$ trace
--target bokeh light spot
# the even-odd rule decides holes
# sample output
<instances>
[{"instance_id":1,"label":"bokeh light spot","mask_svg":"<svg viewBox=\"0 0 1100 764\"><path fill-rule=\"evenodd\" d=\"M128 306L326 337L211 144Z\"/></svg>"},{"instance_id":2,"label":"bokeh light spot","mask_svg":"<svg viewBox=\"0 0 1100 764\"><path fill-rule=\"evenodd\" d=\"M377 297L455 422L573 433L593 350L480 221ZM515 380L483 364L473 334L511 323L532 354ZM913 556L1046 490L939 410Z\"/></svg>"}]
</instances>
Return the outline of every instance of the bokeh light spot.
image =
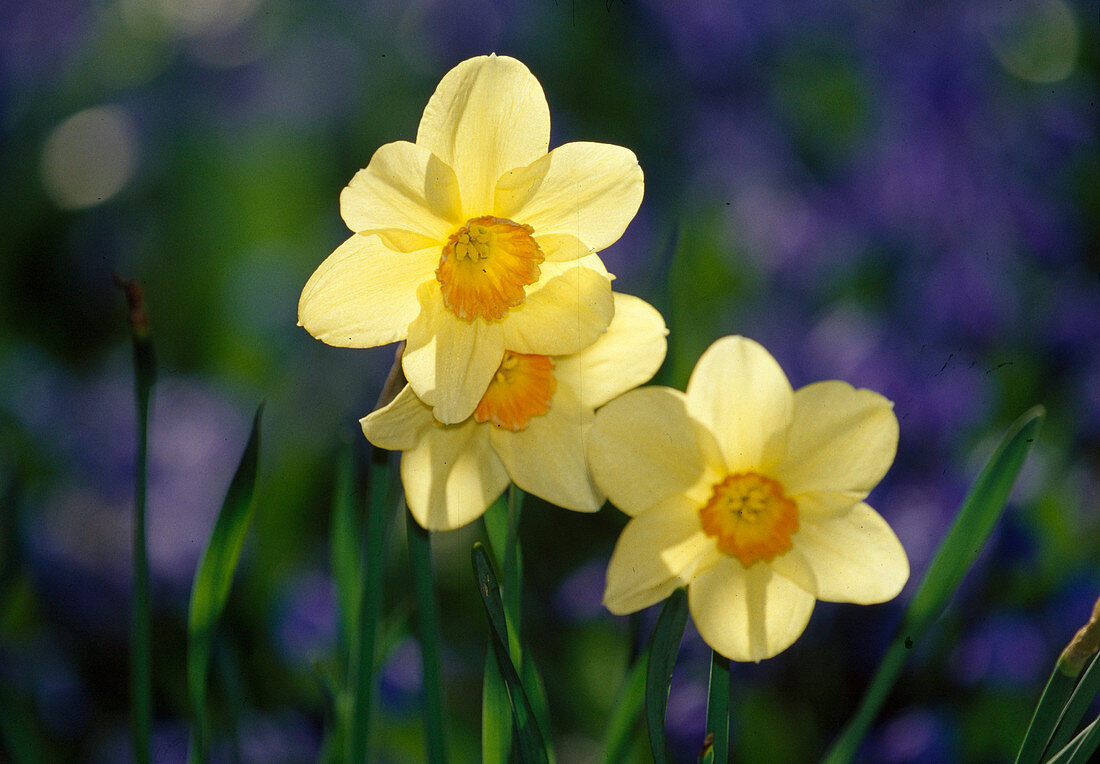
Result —
<instances>
[{"instance_id":1,"label":"bokeh light spot","mask_svg":"<svg viewBox=\"0 0 1100 764\"><path fill-rule=\"evenodd\" d=\"M1073 12L1063 0L1017 0L1017 2L997 4L986 21L985 29L986 37L995 56L1006 69L1019 78L1036 83L1056 82L1068 76L1074 68L1079 46L1079 32Z\"/></svg>"},{"instance_id":2,"label":"bokeh light spot","mask_svg":"<svg viewBox=\"0 0 1100 764\"><path fill-rule=\"evenodd\" d=\"M138 150L136 131L128 114L120 107L108 105L89 108L74 114L55 128L44 145L41 157L41 177L46 191L59 207L72 209L93 206L109 199L119 192L131 178L136 167Z\"/></svg>"}]
</instances>

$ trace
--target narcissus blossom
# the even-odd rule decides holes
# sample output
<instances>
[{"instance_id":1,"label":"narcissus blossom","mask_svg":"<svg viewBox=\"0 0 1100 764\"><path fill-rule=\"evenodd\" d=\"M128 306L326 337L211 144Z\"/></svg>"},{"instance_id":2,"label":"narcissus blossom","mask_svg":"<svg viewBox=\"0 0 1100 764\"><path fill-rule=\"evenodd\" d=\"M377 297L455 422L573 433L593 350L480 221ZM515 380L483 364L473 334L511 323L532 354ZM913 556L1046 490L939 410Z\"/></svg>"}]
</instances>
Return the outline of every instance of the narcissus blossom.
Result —
<instances>
[{"instance_id":1,"label":"narcissus blossom","mask_svg":"<svg viewBox=\"0 0 1100 764\"><path fill-rule=\"evenodd\" d=\"M599 410L590 435L589 456L594 480L613 503L632 517L619 538L608 569L604 603L615 614L631 613L666 598L676 587L687 586L690 611L701 636L714 650L733 660L758 661L784 651L805 630L816 600L870 604L893 599L910 575L906 554L888 524L863 500L889 469L896 452L899 427L890 402L879 394L838 381L823 381L793 391L781 367L761 345L742 337L726 337L713 344L699 360L685 393L661 386L632 390Z\"/></svg>"},{"instance_id":2,"label":"narcissus blossom","mask_svg":"<svg viewBox=\"0 0 1100 764\"><path fill-rule=\"evenodd\" d=\"M392 402L361 420L364 434L376 447L402 451L401 474L409 509L418 522L428 530L450 530L478 519L511 481L524 490L566 509L595 513L605 498L592 482L586 461L585 442L594 417L593 410L620 394L650 379L665 358L667 330L658 311L638 298L615 294L615 315L606 332L581 352L560 357L504 351L492 378L470 417L461 423L445 425L433 417L432 411L407 384Z\"/></svg>"},{"instance_id":3,"label":"narcissus blossom","mask_svg":"<svg viewBox=\"0 0 1100 764\"><path fill-rule=\"evenodd\" d=\"M370 347L407 339L402 368L416 395L445 423L461 422L470 416L495 373L505 348L521 354L566 355L592 344L612 319L613 305L607 271L576 262L616 242L637 211L643 194L643 175L634 153L622 147L598 143L570 142L548 153L550 124L548 105L538 81L519 60L495 55L465 60L445 76L425 108L414 143L400 141L383 145L340 195L341 215L354 234L325 260L305 285L299 305L299 324L328 345Z\"/></svg>"}]
</instances>

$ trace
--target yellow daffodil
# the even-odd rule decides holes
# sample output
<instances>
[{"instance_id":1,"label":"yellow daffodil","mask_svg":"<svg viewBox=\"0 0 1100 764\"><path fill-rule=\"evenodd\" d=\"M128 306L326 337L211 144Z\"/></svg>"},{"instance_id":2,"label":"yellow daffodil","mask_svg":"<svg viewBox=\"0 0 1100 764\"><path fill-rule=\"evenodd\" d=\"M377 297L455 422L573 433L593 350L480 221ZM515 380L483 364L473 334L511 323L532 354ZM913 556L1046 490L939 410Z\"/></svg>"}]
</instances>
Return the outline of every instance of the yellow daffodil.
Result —
<instances>
[{"instance_id":1,"label":"yellow daffodil","mask_svg":"<svg viewBox=\"0 0 1100 764\"><path fill-rule=\"evenodd\" d=\"M620 509L632 516L618 541L608 568L604 604L615 614L631 613L666 598L676 587L687 586L690 611L701 636L715 650L733 660L756 661L776 655L794 642L807 625L816 600L871 604L897 596L910 574L906 554L888 524L863 500L884 475L894 459L899 427L890 402L878 394L837 381L823 381L793 391L781 367L761 345L742 337L726 337L713 344L700 359L684 393L660 386L631 391L600 409L589 438L590 466L596 483Z\"/></svg>"},{"instance_id":2,"label":"yellow daffodil","mask_svg":"<svg viewBox=\"0 0 1100 764\"><path fill-rule=\"evenodd\" d=\"M471 417L461 423L445 425L434 418L431 410L407 385L392 402L361 420L365 436L378 447L402 451L401 473L409 509L420 524L430 530L450 530L477 519L511 481L524 490L566 509L596 512L605 499L592 482L586 461L585 442L594 417L593 410L621 393L649 380L665 356L667 330L659 313L640 299L615 293L615 315L605 333L579 353L562 356L533 355L506 350Z\"/></svg>"},{"instance_id":3,"label":"yellow daffodil","mask_svg":"<svg viewBox=\"0 0 1100 764\"><path fill-rule=\"evenodd\" d=\"M623 147L596 143L570 142L548 153L550 124L548 105L538 81L519 60L495 55L465 60L445 76L425 108L414 143L400 141L383 145L340 195L341 215L354 234L324 261L306 284L299 305L299 324L328 345L370 347L408 338L402 368L416 395L445 423L461 422L471 415L497 370L505 348L524 354L559 355L574 353L591 344L607 326L613 311L610 283L603 268L586 268L575 261L615 243L637 211L643 194L643 176L634 154Z\"/></svg>"}]
</instances>

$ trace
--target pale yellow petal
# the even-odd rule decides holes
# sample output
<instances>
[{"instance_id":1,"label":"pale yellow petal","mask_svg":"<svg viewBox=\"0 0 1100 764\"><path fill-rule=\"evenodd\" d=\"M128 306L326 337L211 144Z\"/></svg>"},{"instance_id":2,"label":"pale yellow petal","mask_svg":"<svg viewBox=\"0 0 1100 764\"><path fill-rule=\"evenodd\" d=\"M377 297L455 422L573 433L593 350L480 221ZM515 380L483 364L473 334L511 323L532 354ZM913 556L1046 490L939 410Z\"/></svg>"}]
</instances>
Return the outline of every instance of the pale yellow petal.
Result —
<instances>
[{"instance_id":1,"label":"pale yellow petal","mask_svg":"<svg viewBox=\"0 0 1100 764\"><path fill-rule=\"evenodd\" d=\"M566 269L562 274L540 282L527 296L521 305L510 310L500 323L505 348L516 352L545 355L563 355L576 352L592 344L608 326L614 313L614 303L609 278L592 269L578 266Z\"/></svg>"},{"instance_id":2,"label":"pale yellow petal","mask_svg":"<svg viewBox=\"0 0 1100 764\"><path fill-rule=\"evenodd\" d=\"M589 438L588 454L590 467L596 484L620 510L629 515L638 515L669 496L689 490L705 474L706 466L699 444L699 428L689 417L683 393L670 388L653 386L633 390L611 401L598 411Z\"/></svg>"},{"instance_id":3,"label":"pale yellow petal","mask_svg":"<svg viewBox=\"0 0 1100 764\"><path fill-rule=\"evenodd\" d=\"M435 531L449 530L463 526L480 517L491 503L504 491L509 481L503 466L489 444L487 431L471 420L462 424L447 426L434 425L426 431L415 447L402 453L401 474L409 509L417 521L425 528Z\"/></svg>"},{"instance_id":4,"label":"pale yellow petal","mask_svg":"<svg viewBox=\"0 0 1100 764\"><path fill-rule=\"evenodd\" d=\"M376 447L391 450L407 450L413 448L422 437L425 430L433 426L434 419L430 408L416 397L411 387L407 384L389 404L373 412L359 421L366 438Z\"/></svg>"},{"instance_id":5,"label":"pale yellow petal","mask_svg":"<svg viewBox=\"0 0 1100 764\"><path fill-rule=\"evenodd\" d=\"M492 213L494 189L499 178L510 169L526 166L547 153L550 129L549 109L539 82L522 63L510 57L491 55L473 58L461 63L445 75L425 108L419 127L416 143L428 149L454 170L460 186L465 219Z\"/></svg>"},{"instance_id":6,"label":"pale yellow petal","mask_svg":"<svg viewBox=\"0 0 1100 764\"><path fill-rule=\"evenodd\" d=\"M808 493L805 512L817 516L845 511L864 498L886 473L895 457L898 439L898 423L890 401L877 393L863 389L858 390L842 381L825 381L803 387L794 394L794 414L788 436L786 452L772 472L790 497Z\"/></svg>"},{"instance_id":7,"label":"pale yellow petal","mask_svg":"<svg viewBox=\"0 0 1100 764\"><path fill-rule=\"evenodd\" d=\"M299 302L298 323L317 339L334 346L367 348L405 339L409 325L420 311L416 296L417 286L433 277L439 253L428 250L406 253L396 252L386 246L376 237L356 234L343 243L322 263L306 283Z\"/></svg>"},{"instance_id":8,"label":"pale yellow petal","mask_svg":"<svg viewBox=\"0 0 1100 764\"><path fill-rule=\"evenodd\" d=\"M667 597L675 588L688 584L696 573L721 559L713 540L702 532L699 516L699 505L681 495L673 495L633 518L625 527L617 542L608 567L606 587L603 599L604 605L614 614L627 614L649 606Z\"/></svg>"},{"instance_id":9,"label":"pale yellow petal","mask_svg":"<svg viewBox=\"0 0 1100 764\"><path fill-rule=\"evenodd\" d=\"M350 229L358 233L378 233L389 245L404 251L440 246L463 222L458 185L453 170L423 146L401 141L384 145L377 150L366 168L359 171L340 195L341 214Z\"/></svg>"},{"instance_id":10,"label":"pale yellow petal","mask_svg":"<svg viewBox=\"0 0 1100 764\"><path fill-rule=\"evenodd\" d=\"M577 511L596 512L605 499L592 482L586 458L585 440L594 416L592 410L583 406L568 388L559 385L554 394L550 409L544 415L532 417L524 430L515 432L486 423L482 426L490 431L490 442L503 463L512 481L521 489L560 507Z\"/></svg>"},{"instance_id":11,"label":"pale yellow petal","mask_svg":"<svg viewBox=\"0 0 1100 764\"><path fill-rule=\"evenodd\" d=\"M537 235L569 234L597 251L604 249L619 239L639 209L644 189L643 173L633 152L623 147L602 143L576 142L561 146L527 166L510 169L496 185L496 215L532 226Z\"/></svg>"},{"instance_id":12,"label":"pale yellow petal","mask_svg":"<svg viewBox=\"0 0 1100 764\"><path fill-rule=\"evenodd\" d=\"M614 293L615 313L606 331L593 344L577 353L566 356L555 357L555 377L570 386L584 404L592 408L597 408L616 396L648 381L659 368L665 357L668 332L663 319L657 310L643 300L629 295Z\"/></svg>"},{"instance_id":13,"label":"pale yellow petal","mask_svg":"<svg viewBox=\"0 0 1100 764\"><path fill-rule=\"evenodd\" d=\"M688 411L712 431L720 446L730 472L767 471L782 454L793 411L793 393L786 376L771 354L755 341L739 336L729 336L716 341L704 353L693 370L687 388Z\"/></svg>"},{"instance_id":14,"label":"pale yellow petal","mask_svg":"<svg viewBox=\"0 0 1100 764\"><path fill-rule=\"evenodd\" d=\"M700 636L714 650L732 660L743 661L758 661L772 657L789 647L804 631L814 607L815 599L794 582L776 572L765 563L759 562L747 569L738 560L726 557L716 565L698 574L689 586L689 607Z\"/></svg>"},{"instance_id":15,"label":"pale yellow petal","mask_svg":"<svg viewBox=\"0 0 1100 764\"><path fill-rule=\"evenodd\" d=\"M402 359L403 370L416 395L433 409L435 418L446 424L461 422L472 414L503 358L504 346L499 322L488 322L478 319L469 322L459 319L445 307L438 282L434 280L422 284L416 292L422 311L409 326L407 343Z\"/></svg>"},{"instance_id":16,"label":"pale yellow petal","mask_svg":"<svg viewBox=\"0 0 1100 764\"><path fill-rule=\"evenodd\" d=\"M541 275L541 281L546 282L553 278L570 273L575 267L584 267L595 271L611 281L616 277L608 272L605 265L598 254L591 253L574 260L547 260L540 265ZM533 237L538 240L537 236Z\"/></svg>"},{"instance_id":17,"label":"pale yellow petal","mask_svg":"<svg viewBox=\"0 0 1100 764\"><path fill-rule=\"evenodd\" d=\"M567 263L595 253L595 250L574 236L567 234L554 234L540 235L536 232L533 237L547 261L554 263Z\"/></svg>"},{"instance_id":18,"label":"pale yellow petal","mask_svg":"<svg viewBox=\"0 0 1100 764\"><path fill-rule=\"evenodd\" d=\"M899 593L909 578L909 566L907 556L897 537L883 518L868 505L860 503L850 512L842 516L816 521L802 519L800 530L791 537L795 548L812 571L816 586L812 592L820 600L861 604L871 604L888 601Z\"/></svg>"}]
</instances>

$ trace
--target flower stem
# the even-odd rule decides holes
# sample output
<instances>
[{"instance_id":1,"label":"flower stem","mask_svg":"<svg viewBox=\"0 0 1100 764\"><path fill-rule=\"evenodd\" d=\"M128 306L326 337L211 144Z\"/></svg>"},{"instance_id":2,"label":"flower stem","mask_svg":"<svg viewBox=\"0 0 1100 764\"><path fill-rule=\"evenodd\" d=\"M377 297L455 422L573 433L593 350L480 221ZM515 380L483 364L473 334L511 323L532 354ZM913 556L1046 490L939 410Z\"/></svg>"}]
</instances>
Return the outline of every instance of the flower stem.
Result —
<instances>
[{"instance_id":1,"label":"flower stem","mask_svg":"<svg viewBox=\"0 0 1100 764\"><path fill-rule=\"evenodd\" d=\"M351 659L348 666L354 673L351 728L348 737L348 762L366 762L369 750L369 731L374 687L374 660L377 626L381 616L385 530L390 513L393 476L387 461L387 452L375 448L372 454L365 545L363 556L359 563L361 574L358 604L354 630L350 640ZM429 593L430 597L430 572L429 568Z\"/></svg>"},{"instance_id":2,"label":"flower stem","mask_svg":"<svg viewBox=\"0 0 1100 764\"><path fill-rule=\"evenodd\" d=\"M433 588L431 561L430 534L419 525L410 513L406 512L408 545L417 609L417 619L423 670L423 681L427 732L426 737L428 762L446 762L446 748L440 674L439 635Z\"/></svg>"},{"instance_id":3,"label":"flower stem","mask_svg":"<svg viewBox=\"0 0 1100 764\"><path fill-rule=\"evenodd\" d=\"M151 393L156 375L154 351L148 328L142 290L135 282L124 282L116 277L116 283L125 293L129 310L129 320L133 344L136 394L137 434L134 512L132 528L132 549L133 571L130 668L131 678L131 735L134 757L138 764L147 764L150 760L150 737L152 710L151 669L151 612L146 530L148 424Z\"/></svg>"}]
</instances>

